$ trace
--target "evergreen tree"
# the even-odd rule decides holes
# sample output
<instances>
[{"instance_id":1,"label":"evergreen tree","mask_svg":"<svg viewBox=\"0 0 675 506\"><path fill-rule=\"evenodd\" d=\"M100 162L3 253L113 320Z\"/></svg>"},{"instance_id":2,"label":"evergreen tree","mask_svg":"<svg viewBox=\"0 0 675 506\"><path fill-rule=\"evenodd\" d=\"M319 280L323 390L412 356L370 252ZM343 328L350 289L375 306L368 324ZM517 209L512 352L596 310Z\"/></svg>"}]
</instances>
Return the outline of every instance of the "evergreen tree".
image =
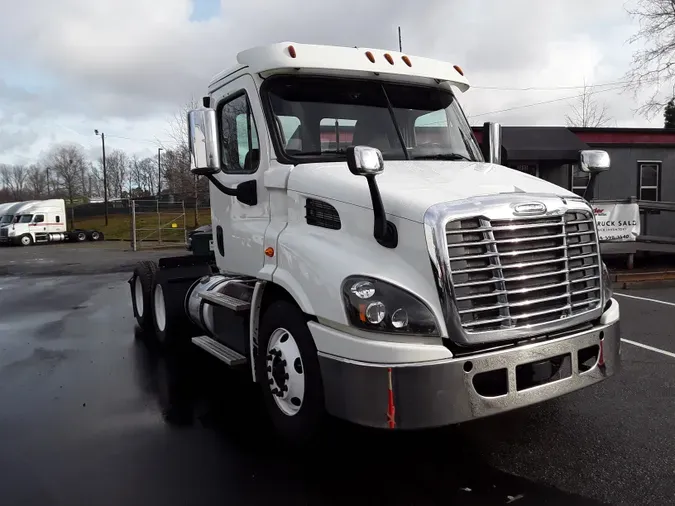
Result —
<instances>
[{"instance_id":1,"label":"evergreen tree","mask_svg":"<svg viewBox=\"0 0 675 506\"><path fill-rule=\"evenodd\" d=\"M675 128L675 98L671 98L669 102L666 104L664 112L664 119L665 121L664 128Z\"/></svg>"}]
</instances>

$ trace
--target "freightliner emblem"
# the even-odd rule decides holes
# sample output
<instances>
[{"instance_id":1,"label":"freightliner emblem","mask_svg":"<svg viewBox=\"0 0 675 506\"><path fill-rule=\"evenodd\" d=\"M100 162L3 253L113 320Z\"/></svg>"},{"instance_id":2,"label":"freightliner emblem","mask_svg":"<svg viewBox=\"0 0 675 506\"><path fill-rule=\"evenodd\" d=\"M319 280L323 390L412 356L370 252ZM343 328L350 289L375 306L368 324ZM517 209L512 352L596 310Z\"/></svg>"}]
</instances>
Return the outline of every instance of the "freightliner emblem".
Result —
<instances>
[{"instance_id":1,"label":"freightliner emblem","mask_svg":"<svg viewBox=\"0 0 675 506\"><path fill-rule=\"evenodd\" d=\"M515 205L513 211L515 215L535 215L544 214L547 210L545 204L538 202L529 202Z\"/></svg>"}]
</instances>

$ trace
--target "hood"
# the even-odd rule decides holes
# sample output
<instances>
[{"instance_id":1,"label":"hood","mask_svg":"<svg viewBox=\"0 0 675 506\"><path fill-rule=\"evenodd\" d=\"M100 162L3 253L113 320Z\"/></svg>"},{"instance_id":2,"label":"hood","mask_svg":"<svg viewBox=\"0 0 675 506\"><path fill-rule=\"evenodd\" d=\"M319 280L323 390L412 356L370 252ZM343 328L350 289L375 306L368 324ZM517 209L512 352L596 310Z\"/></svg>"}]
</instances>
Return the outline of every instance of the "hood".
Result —
<instances>
[{"instance_id":1,"label":"hood","mask_svg":"<svg viewBox=\"0 0 675 506\"><path fill-rule=\"evenodd\" d=\"M434 204L463 200L472 197L508 193L522 193L545 194L567 197L577 197L577 195L561 187L531 175L499 165L479 162L449 161L386 161L384 172L376 178L387 214L423 223L424 213ZM291 171L288 182L289 190L340 201L372 209L370 195L365 178L353 175L343 161L330 163L300 164Z\"/></svg>"}]
</instances>

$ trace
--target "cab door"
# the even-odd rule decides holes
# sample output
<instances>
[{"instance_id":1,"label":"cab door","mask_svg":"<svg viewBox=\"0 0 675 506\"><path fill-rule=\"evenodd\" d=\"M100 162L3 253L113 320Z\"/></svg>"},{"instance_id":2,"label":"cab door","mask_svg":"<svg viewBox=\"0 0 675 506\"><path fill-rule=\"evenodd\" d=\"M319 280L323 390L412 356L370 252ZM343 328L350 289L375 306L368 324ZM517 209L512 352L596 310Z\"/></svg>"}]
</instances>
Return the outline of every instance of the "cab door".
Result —
<instances>
[{"instance_id":1,"label":"cab door","mask_svg":"<svg viewBox=\"0 0 675 506\"><path fill-rule=\"evenodd\" d=\"M269 192L264 185L263 176L269 165L269 138L255 82L249 74L243 74L212 93L212 103L218 116L221 163L221 172L214 176L224 187L235 188L239 183L255 180L257 203L250 205L242 202L235 196L228 196L211 184L210 189L215 256L218 267L222 270L232 273L257 277L265 264L264 242L265 232L270 220Z\"/></svg>"},{"instance_id":2,"label":"cab door","mask_svg":"<svg viewBox=\"0 0 675 506\"><path fill-rule=\"evenodd\" d=\"M45 220L45 214L36 214L33 218L31 225L32 231L38 233L42 233L46 232L47 228Z\"/></svg>"}]
</instances>

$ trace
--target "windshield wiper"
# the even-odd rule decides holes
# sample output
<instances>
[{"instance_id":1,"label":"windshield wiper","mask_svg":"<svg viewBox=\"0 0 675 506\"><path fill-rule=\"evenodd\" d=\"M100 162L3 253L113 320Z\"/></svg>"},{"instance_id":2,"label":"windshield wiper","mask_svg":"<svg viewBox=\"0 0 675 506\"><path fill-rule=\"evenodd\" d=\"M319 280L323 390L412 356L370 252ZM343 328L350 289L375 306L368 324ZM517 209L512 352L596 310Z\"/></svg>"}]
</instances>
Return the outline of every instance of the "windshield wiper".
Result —
<instances>
[{"instance_id":1,"label":"windshield wiper","mask_svg":"<svg viewBox=\"0 0 675 506\"><path fill-rule=\"evenodd\" d=\"M457 153L443 153L441 154L434 154L422 155L414 156L413 159L420 160L456 160L475 161L465 155Z\"/></svg>"}]
</instances>

